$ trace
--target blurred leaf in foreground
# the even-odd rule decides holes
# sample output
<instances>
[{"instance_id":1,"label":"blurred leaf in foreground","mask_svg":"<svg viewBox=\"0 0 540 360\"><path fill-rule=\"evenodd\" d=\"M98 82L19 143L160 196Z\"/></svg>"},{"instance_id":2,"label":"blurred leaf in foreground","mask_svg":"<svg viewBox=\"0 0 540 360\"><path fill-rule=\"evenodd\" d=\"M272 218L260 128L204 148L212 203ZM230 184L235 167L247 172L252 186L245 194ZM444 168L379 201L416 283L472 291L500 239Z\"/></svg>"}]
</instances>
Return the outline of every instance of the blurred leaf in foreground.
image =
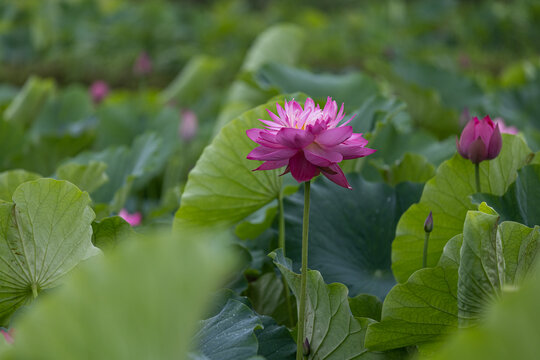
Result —
<instances>
[{"instance_id":1,"label":"blurred leaf in foreground","mask_svg":"<svg viewBox=\"0 0 540 360\"><path fill-rule=\"evenodd\" d=\"M215 233L183 234L181 240L171 235L127 242L110 253L87 264L74 274L61 289L45 298L28 311L18 324L13 357L17 359L39 358L44 359L185 359L191 343L193 334L210 298L209 293L216 288L232 264L232 255L223 248L223 235Z\"/></svg>"}]
</instances>

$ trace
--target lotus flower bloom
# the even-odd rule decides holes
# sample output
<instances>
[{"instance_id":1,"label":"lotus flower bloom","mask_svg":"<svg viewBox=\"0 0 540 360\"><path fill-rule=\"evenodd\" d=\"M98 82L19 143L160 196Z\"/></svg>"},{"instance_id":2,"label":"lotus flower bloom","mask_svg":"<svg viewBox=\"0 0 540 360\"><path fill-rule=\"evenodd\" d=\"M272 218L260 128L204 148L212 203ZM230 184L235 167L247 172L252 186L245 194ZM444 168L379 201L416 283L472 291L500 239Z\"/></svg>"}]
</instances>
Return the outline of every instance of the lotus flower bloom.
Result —
<instances>
[{"instance_id":1,"label":"lotus flower bloom","mask_svg":"<svg viewBox=\"0 0 540 360\"><path fill-rule=\"evenodd\" d=\"M500 132L503 133L511 134L516 135L519 133L519 129L513 126L506 126L502 118L498 117L493 120L494 124L499 126Z\"/></svg>"},{"instance_id":2,"label":"lotus flower bloom","mask_svg":"<svg viewBox=\"0 0 540 360\"><path fill-rule=\"evenodd\" d=\"M132 226L137 226L141 223L142 219L142 214L138 212L137 212L130 214L127 210L123 209L119 212L119 216L121 217Z\"/></svg>"},{"instance_id":3,"label":"lotus flower bloom","mask_svg":"<svg viewBox=\"0 0 540 360\"><path fill-rule=\"evenodd\" d=\"M142 52L138 57L135 62L133 68L133 72L137 75L141 75L143 76L149 74L152 70L152 62L149 56L146 52Z\"/></svg>"},{"instance_id":4,"label":"lotus flower bloom","mask_svg":"<svg viewBox=\"0 0 540 360\"><path fill-rule=\"evenodd\" d=\"M368 156L377 150L365 148L368 141L359 133L353 133L352 126L346 126L349 121L339 124L344 119L344 112L343 103L338 113L338 106L329 96L323 110L309 97L306 101L303 108L297 101L285 102L284 107L277 104L277 115L267 109L271 120L258 119L265 125L264 129L255 128L247 130L247 136L259 145L248 154L247 159L263 161L265 162L254 170L270 170L287 166L284 174L290 172L298 182L305 182L310 180L321 173L335 183L343 187L351 189L347 180L338 163L346 159L351 159Z\"/></svg>"},{"instance_id":5,"label":"lotus flower bloom","mask_svg":"<svg viewBox=\"0 0 540 360\"><path fill-rule=\"evenodd\" d=\"M109 88L106 82L99 80L94 82L93 82L90 88L90 94L94 103L98 104L107 96L109 92Z\"/></svg>"},{"instance_id":6,"label":"lotus flower bloom","mask_svg":"<svg viewBox=\"0 0 540 360\"><path fill-rule=\"evenodd\" d=\"M496 158L500 152L502 145L502 137L498 125L494 124L488 115L487 116L480 120L476 117L469 121L462 132L459 141L456 137L457 148L459 153L463 158L471 160L475 165L485 160L490 160Z\"/></svg>"}]
</instances>

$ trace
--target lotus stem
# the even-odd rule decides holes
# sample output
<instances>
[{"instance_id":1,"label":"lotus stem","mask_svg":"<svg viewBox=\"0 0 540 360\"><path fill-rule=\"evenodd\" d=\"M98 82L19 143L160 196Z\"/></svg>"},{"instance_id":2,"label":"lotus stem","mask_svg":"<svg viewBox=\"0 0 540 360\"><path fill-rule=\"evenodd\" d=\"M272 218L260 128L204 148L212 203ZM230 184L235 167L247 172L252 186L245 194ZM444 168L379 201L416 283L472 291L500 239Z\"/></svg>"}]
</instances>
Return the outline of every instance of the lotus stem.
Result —
<instances>
[{"instance_id":1,"label":"lotus stem","mask_svg":"<svg viewBox=\"0 0 540 360\"><path fill-rule=\"evenodd\" d=\"M284 215L283 196L282 191L280 191L278 197L279 224L279 230L278 247L282 249L284 257L286 256L285 243L285 224ZM294 325L294 318L291 304L290 299L291 298L290 293L289 287L286 280L284 276L282 276L282 280L285 292L285 297L286 305L288 313L289 321L289 326L291 329Z\"/></svg>"},{"instance_id":2,"label":"lotus stem","mask_svg":"<svg viewBox=\"0 0 540 360\"><path fill-rule=\"evenodd\" d=\"M425 238L423 252L423 258L422 267L425 268L427 267L428 247L429 240L430 234L430 232L425 232Z\"/></svg>"},{"instance_id":3,"label":"lotus stem","mask_svg":"<svg viewBox=\"0 0 540 360\"><path fill-rule=\"evenodd\" d=\"M305 326L306 293L307 283L308 248L309 213L310 205L310 181L305 182L304 199L303 225L302 238L302 256L301 279L300 304L299 303L298 320L297 345L297 353L296 360L303 360L304 339L306 339L304 334Z\"/></svg>"},{"instance_id":4,"label":"lotus stem","mask_svg":"<svg viewBox=\"0 0 540 360\"><path fill-rule=\"evenodd\" d=\"M475 165L475 176L476 186L476 190L479 194L481 192L480 181L480 173L479 168L480 170L480 165L481 164L477 163Z\"/></svg>"}]
</instances>

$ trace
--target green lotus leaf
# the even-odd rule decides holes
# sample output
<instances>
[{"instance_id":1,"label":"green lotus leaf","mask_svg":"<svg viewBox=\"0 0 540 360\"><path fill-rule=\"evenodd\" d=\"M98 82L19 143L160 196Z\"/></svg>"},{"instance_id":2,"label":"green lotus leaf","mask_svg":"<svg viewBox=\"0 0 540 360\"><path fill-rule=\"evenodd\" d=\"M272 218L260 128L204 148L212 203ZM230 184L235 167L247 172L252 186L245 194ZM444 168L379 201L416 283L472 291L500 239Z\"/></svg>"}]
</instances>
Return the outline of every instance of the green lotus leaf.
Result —
<instances>
[{"instance_id":1,"label":"green lotus leaf","mask_svg":"<svg viewBox=\"0 0 540 360\"><path fill-rule=\"evenodd\" d=\"M5 325L15 310L38 296L39 292L56 287L65 275L83 260L100 252L91 243L92 232L91 223L95 216L90 206L89 196L68 182L49 179L39 179L34 181L26 182L19 186L12 195L13 203L0 203L0 284L0 324Z\"/></svg>"}]
</instances>

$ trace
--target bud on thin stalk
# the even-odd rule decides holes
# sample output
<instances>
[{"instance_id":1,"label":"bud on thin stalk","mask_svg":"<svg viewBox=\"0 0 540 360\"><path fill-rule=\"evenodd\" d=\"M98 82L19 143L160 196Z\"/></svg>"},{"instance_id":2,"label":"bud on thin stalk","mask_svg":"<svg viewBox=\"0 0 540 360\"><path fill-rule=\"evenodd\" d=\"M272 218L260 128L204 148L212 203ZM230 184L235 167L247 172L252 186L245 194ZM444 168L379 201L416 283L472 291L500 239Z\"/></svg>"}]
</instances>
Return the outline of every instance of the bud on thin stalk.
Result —
<instances>
[{"instance_id":1,"label":"bud on thin stalk","mask_svg":"<svg viewBox=\"0 0 540 360\"><path fill-rule=\"evenodd\" d=\"M479 163L485 160L492 160L498 156L502 147L502 138L499 124L492 121L488 115L481 120L475 117L469 121L463 130L458 140L456 137L456 144L458 152L463 158L468 159L475 165L475 173L476 191L480 193Z\"/></svg>"},{"instance_id":2,"label":"bud on thin stalk","mask_svg":"<svg viewBox=\"0 0 540 360\"><path fill-rule=\"evenodd\" d=\"M310 344L308 339L306 337L305 340L303 343L303 355L306 359L309 356L310 352Z\"/></svg>"},{"instance_id":3,"label":"bud on thin stalk","mask_svg":"<svg viewBox=\"0 0 540 360\"><path fill-rule=\"evenodd\" d=\"M425 237L423 253L423 260L422 267L425 268L427 267L427 256L428 246L430 234L433 229L433 218L431 210L428 216L425 221L424 225Z\"/></svg>"}]
</instances>

